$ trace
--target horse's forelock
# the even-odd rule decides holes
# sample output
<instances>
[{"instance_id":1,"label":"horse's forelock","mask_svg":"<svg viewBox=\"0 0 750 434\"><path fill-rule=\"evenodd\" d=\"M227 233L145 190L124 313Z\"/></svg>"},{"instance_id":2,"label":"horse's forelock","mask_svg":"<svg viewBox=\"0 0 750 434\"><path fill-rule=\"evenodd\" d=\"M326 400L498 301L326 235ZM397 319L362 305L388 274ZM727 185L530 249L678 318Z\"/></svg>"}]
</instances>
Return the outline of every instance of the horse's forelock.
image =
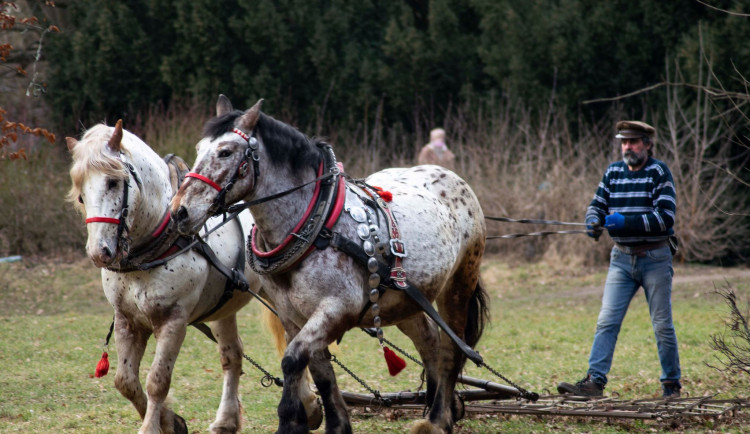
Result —
<instances>
[{"instance_id":1,"label":"horse's forelock","mask_svg":"<svg viewBox=\"0 0 750 434\"><path fill-rule=\"evenodd\" d=\"M219 116L208 120L204 126L203 133L203 137L208 137L214 140L226 133L232 131L236 120L243 115L243 112L239 110L234 110Z\"/></svg>"},{"instance_id":2,"label":"horse's forelock","mask_svg":"<svg viewBox=\"0 0 750 434\"><path fill-rule=\"evenodd\" d=\"M78 201L78 197L81 193L81 187L88 174L92 172L99 172L105 175L115 177L123 177L127 176L124 165L120 158L107 148L107 143L111 135L112 128L101 124L88 130L72 150L73 163L70 170L72 185L67 197L78 209L82 209ZM129 154L125 140L123 138L122 149L124 153Z\"/></svg>"}]
</instances>

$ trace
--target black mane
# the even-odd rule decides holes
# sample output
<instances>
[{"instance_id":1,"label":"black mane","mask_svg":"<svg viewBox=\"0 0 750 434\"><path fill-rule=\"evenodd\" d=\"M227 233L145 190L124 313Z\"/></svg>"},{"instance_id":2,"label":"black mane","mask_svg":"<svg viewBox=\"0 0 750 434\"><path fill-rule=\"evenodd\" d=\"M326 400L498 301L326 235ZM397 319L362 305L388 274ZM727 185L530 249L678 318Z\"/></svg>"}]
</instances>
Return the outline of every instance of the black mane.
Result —
<instances>
[{"instance_id":1,"label":"black mane","mask_svg":"<svg viewBox=\"0 0 750 434\"><path fill-rule=\"evenodd\" d=\"M271 163L275 165L290 165L294 172L307 167L312 167L316 171L323 158L323 152L318 144L323 142L317 139L311 139L293 127L260 112L259 120L256 125L255 134L259 136L264 144ZM221 116L210 119L205 125L203 131L203 136L214 140L227 132L231 132L237 119L245 113L239 110L235 110Z\"/></svg>"}]
</instances>

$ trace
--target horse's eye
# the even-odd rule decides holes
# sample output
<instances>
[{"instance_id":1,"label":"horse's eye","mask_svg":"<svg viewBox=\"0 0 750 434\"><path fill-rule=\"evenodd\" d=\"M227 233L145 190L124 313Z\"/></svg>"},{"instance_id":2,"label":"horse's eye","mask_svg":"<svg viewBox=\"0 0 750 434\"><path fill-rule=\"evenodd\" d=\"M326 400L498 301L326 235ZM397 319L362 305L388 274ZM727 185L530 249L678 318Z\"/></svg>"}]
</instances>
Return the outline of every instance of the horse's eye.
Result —
<instances>
[{"instance_id":1,"label":"horse's eye","mask_svg":"<svg viewBox=\"0 0 750 434\"><path fill-rule=\"evenodd\" d=\"M219 151L218 156L220 158L225 158L229 157L232 153L231 151L226 149L223 149Z\"/></svg>"},{"instance_id":2,"label":"horse's eye","mask_svg":"<svg viewBox=\"0 0 750 434\"><path fill-rule=\"evenodd\" d=\"M118 181L115 179L111 179L107 181L107 189L113 189L118 186Z\"/></svg>"},{"instance_id":3,"label":"horse's eye","mask_svg":"<svg viewBox=\"0 0 750 434\"><path fill-rule=\"evenodd\" d=\"M77 199L79 203L83 204L83 200L81 195L79 195Z\"/></svg>"}]
</instances>

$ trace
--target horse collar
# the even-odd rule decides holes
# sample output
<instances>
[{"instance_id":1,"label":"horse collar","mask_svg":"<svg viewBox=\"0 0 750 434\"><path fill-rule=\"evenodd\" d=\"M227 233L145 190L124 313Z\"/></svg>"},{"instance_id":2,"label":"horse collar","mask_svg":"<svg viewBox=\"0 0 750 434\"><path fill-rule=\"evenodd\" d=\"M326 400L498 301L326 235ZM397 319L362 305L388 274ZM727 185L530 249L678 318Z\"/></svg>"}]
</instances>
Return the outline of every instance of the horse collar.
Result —
<instances>
[{"instance_id":1,"label":"horse collar","mask_svg":"<svg viewBox=\"0 0 750 434\"><path fill-rule=\"evenodd\" d=\"M303 217L280 245L269 251L262 251L258 246L258 233L257 226L253 227L250 237L248 251L249 262L253 270L259 274L275 274L286 271L299 262L315 248L316 239L325 232L329 234L339 217L344 206L345 190L345 182L341 173L343 169L340 163L336 162L334 153L330 146L325 145L325 156L318 169L318 177L312 198ZM331 179L323 181L323 173L332 174Z\"/></svg>"}]
</instances>

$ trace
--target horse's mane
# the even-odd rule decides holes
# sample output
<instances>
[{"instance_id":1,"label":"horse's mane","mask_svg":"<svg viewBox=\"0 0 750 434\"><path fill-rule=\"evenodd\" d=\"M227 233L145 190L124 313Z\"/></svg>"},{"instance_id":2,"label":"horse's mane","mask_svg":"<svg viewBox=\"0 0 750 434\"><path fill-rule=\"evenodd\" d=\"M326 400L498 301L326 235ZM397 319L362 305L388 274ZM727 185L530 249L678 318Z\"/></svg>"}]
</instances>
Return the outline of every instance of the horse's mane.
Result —
<instances>
[{"instance_id":1,"label":"horse's mane","mask_svg":"<svg viewBox=\"0 0 750 434\"><path fill-rule=\"evenodd\" d=\"M308 137L293 127L275 119L268 115L260 113L256 128L256 132L260 137L265 145L271 163L275 165L289 164L293 170L297 171L306 167L311 167L316 171L323 158L323 150L317 145L324 142L320 139ZM226 133L232 131L236 120L244 114L241 110L236 110L209 120L204 127L203 136L209 137L213 140Z\"/></svg>"},{"instance_id":2,"label":"horse's mane","mask_svg":"<svg viewBox=\"0 0 750 434\"><path fill-rule=\"evenodd\" d=\"M78 201L83 182L89 172L96 171L112 177L126 177L127 173L124 165L117 155L108 150L106 146L112 134L112 128L103 124L99 124L86 131L83 137L74 147L72 151L73 164L70 170L72 185L67 196L67 200L73 203L78 210L82 212L82 207ZM128 154L124 139L122 143L123 152Z\"/></svg>"}]
</instances>

